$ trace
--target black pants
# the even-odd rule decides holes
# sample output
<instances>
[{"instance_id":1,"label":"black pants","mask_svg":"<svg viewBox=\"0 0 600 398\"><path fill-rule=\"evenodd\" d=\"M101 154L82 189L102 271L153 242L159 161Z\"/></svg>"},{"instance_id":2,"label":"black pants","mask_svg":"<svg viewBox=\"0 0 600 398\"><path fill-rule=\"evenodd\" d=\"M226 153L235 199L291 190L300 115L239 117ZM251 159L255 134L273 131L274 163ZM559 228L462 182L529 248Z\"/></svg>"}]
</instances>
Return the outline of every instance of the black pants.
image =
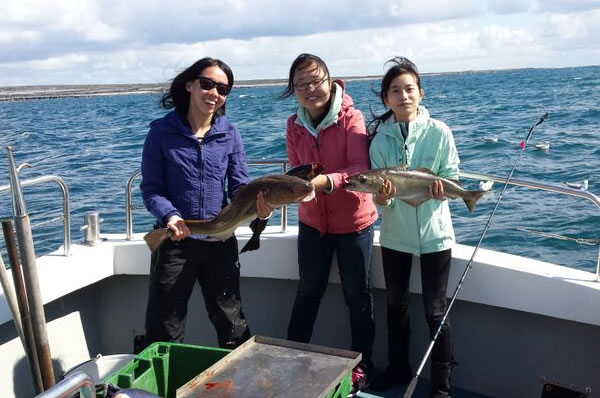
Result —
<instances>
[{"instance_id":1,"label":"black pants","mask_svg":"<svg viewBox=\"0 0 600 398\"><path fill-rule=\"evenodd\" d=\"M396 251L382 246L382 261L386 286L389 357L390 367L408 367L410 330L409 305L409 283L412 261L412 254ZM444 251L420 255L421 269L421 280L426 319L428 323L431 339L439 326L447 307L446 295L451 258L451 249ZM432 351L432 362L449 363L453 362L453 347L450 321L448 317Z\"/></svg>"},{"instance_id":2,"label":"black pants","mask_svg":"<svg viewBox=\"0 0 600 398\"><path fill-rule=\"evenodd\" d=\"M242 311L239 285L240 273L237 239L233 237L223 242L202 241L188 238L178 242L168 240L152 255L149 294L146 316L146 345L156 341L183 342L189 299L197 280L200 285L209 318L216 330L219 346L226 348L235 348L250 337L250 332L244 315Z\"/></svg>"}]
</instances>

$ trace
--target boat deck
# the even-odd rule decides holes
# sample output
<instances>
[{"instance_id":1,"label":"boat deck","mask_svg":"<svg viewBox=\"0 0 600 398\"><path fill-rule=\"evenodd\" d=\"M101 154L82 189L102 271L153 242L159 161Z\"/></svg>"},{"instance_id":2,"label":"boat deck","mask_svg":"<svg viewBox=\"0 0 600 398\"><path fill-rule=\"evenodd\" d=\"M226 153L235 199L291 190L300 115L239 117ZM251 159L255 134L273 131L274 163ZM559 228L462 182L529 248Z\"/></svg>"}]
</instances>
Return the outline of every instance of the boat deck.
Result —
<instances>
[{"instance_id":1,"label":"boat deck","mask_svg":"<svg viewBox=\"0 0 600 398\"><path fill-rule=\"evenodd\" d=\"M399 386L384 392L373 392L368 390L362 391L355 396L358 398L401 398L405 392L406 386ZM417 385L417 387L412 397L415 398L429 398L430 386L429 380L425 379L421 379ZM452 398L489 398L489 396L475 393L454 387L452 389Z\"/></svg>"}]
</instances>

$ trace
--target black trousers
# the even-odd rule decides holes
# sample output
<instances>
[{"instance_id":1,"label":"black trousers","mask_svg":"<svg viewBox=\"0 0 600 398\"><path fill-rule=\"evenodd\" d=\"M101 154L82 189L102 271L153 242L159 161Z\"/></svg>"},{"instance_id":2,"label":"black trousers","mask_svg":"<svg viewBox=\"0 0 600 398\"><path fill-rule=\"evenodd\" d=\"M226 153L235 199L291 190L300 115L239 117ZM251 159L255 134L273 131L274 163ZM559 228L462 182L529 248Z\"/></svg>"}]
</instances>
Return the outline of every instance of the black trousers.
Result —
<instances>
[{"instance_id":1,"label":"black trousers","mask_svg":"<svg viewBox=\"0 0 600 398\"><path fill-rule=\"evenodd\" d=\"M382 261L386 286L389 357L390 367L408 367L410 331L409 302L409 283L412 261L412 254L396 251L382 246ZM447 300L446 295L451 258L451 249L444 251L420 255L421 269L421 280L426 319L428 323L431 339L439 326L447 307ZM451 363L453 359L453 347L451 327L448 317L432 351L432 362L443 363Z\"/></svg>"},{"instance_id":2,"label":"black trousers","mask_svg":"<svg viewBox=\"0 0 600 398\"><path fill-rule=\"evenodd\" d=\"M156 341L183 342L189 299L196 281L200 284L209 318L216 330L219 346L233 349L247 340L251 335L242 309L239 284L240 268L237 239L232 237L224 242L203 241L188 238L178 242L169 239L152 255L149 294L145 323L146 333L146 346Z\"/></svg>"}]
</instances>

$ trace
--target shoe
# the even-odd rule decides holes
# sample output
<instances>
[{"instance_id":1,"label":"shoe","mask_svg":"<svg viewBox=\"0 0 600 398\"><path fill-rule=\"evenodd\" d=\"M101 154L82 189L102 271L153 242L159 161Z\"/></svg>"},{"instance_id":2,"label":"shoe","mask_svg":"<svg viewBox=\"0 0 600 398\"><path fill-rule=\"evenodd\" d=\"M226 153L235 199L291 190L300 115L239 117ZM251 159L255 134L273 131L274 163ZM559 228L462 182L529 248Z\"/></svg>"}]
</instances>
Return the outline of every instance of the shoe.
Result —
<instances>
[{"instance_id":1,"label":"shoe","mask_svg":"<svg viewBox=\"0 0 600 398\"><path fill-rule=\"evenodd\" d=\"M388 367L383 373L379 374L369 386L369 389L376 392L386 391L400 385L408 385L413 377L413 373L411 367Z\"/></svg>"},{"instance_id":2,"label":"shoe","mask_svg":"<svg viewBox=\"0 0 600 398\"><path fill-rule=\"evenodd\" d=\"M355 397L357 393L367 386L368 377L367 370L368 367L364 364L360 363L352 371L352 389L347 397Z\"/></svg>"}]
</instances>

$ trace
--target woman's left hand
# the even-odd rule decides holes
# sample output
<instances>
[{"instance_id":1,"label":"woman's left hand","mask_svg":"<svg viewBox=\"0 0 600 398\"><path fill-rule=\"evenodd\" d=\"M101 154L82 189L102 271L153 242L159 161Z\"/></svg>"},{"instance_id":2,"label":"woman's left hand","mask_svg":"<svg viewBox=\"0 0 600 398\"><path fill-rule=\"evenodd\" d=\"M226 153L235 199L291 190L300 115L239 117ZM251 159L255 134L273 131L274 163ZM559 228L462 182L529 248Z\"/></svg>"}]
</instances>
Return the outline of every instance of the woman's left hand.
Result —
<instances>
[{"instance_id":1,"label":"woman's left hand","mask_svg":"<svg viewBox=\"0 0 600 398\"><path fill-rule=\"evenodd\" d=\"M267 219L271 216L274 209L274 208L270 207L267 203L262 192L259 192L257 195L256 205L257 211L259 218L263 219Z\"/></svg>"},{"instance_id":2,"label":"woman's left hand","mask_svg":"<svg viewBox=\"0 0 600 398\"><path fill-rule=\"evenodd\" d=\"M315 187L315 192L319 192L324 191L330 192L332 189L330 181L326 174L320 174L311 180L311 182Z\"/></svg>"},{"instance_id":3,"label":"woman's left hand","mask_svg":"<svg viewBox=\"0 0 600 398\"><path fill-rule=\"evenodd\" d=\"M429 187L429 196L434 199L439 200L446 200L445 196L444 189L442 181L438 179L433 182Z\"/></svg>"}]
</instances>

